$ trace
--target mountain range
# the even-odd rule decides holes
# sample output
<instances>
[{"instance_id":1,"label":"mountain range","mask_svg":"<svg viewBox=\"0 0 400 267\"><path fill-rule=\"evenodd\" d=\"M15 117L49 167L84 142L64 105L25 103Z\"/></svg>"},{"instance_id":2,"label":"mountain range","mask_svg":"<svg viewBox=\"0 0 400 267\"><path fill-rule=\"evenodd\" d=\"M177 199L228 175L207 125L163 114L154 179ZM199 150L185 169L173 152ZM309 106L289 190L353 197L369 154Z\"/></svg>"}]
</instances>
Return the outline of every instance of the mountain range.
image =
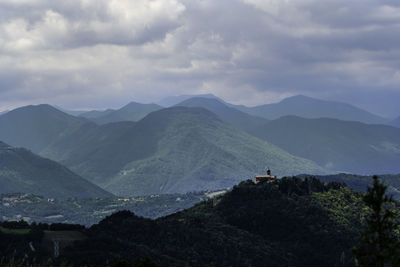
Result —
<instances>
[{"instance_id":1,"label":"mountain range","mask_svg":"<svg viewBox=\"0 0 400 267\"><path fill-rule=\"evenodd\" d=\"M312 160L330 172L350 172L362 174L383 173L400 173L400 129L391 126L368 124L352 121L346 121L328 118L308 119L295 116L286 116L270 121L241 112L216 99L204 98L191 98L179 104L184 106L201 107L209 110L216 114L223 120L257 137L274 144L294 155Z\"/></svg>"},{"instance_id":2,"label":"mountain range","mask_svg":"<svg viewBox=\"0 0 400 267\"><path fill-rule=\"evenodd\" d=\"M300 95L287 98L278 103L262 105L253 107L237 106L236 108L250 114L268 119L277 119L277 118L289 115L294 115L305 118L334 118L349 121L357 121L366 123L381 124L387 123L387 119L381 117L346 103L322 100Z\"/></svg>"},{"instance_id":3,"label":"mountain range","mask_svg":"<svg viewBox=\"0 0 400 267\"><path fill-rule=\"evenodd\" d=\"M0 141L0 193L32 193L48 197L61 199L70 198L83 198L110 197L113 195L82 178L63 166L53 161L38 156L23 148L14 148Z\"/></svg>"},{"instance_id":4,"label":"mountain range","mask_svg":"<svg viewBox=\"0 0 400 267\"><path fill-rule=\"evenodd\" d=\"M223 101L221 99L212 94L198 94L196 95L183 95L173 96L169 96L156 103L159 105L165 107L171 107L180 103L186 100L193 98L200 98L215 99L221 101Z\"/></svg>"},{"instance_id":5,"label":"mountain range","mask_svg":"<svg viewBox=\"0 0 400 267\"><path fill-rule=\"evenodd\" d=\"M201 108L174 107L153 112L138 122L122 122L97 125L85 119L63 114L51 107L42 105L29 107L13 111L0 117L0 138L14 145L22 145L41 155L59 162L94 183L116 194L127 195L141 195L145 194L185 192L229 187L244 179L250 178L256 173L264 172L267 165L278 175L291 175L301 173L324 173L323 169L311 161L293 156L277 147L234 128L221 120L215 114ZM29 123L15 115L25 113L30 119ZM45 135L41 142L37 142L35 137ZM59 125L57 131L52 129L55 124ZM55 123L51 122L49 118L55 118ZM43 124L39 128L36 124ZM72 128L65 128L68 124Z\"/></svg>"},{"instance_id":6,"label":"mountain range","mask_svg":"<svg viewBox=\"0 0 400 267\"><path fill-rule=\"evenodd\" d=\"M343 113L342 109L349 112L345 120L326 118L311 119L294 116L285 116L270 120L241 111L243 107L230 104L210 94L205 97L192 97L186 96L175 98L183 101L170 108L163 108L158 105L133 102L117 110L94 111L83 113L78 117L69 115L49 105L28 106L16 109L0 116L0 139L14 146L25 147L42 156L59 162L86 179L116 194L127 195L136 195L166 193L183 193L189 191L224 188L263 172L269 166L277 176L305 173L350 172L361 174L384 173L400 173L400 128L389 126L363 123L349 120L358 116L370 121L377 118L346 104L322 101L301 96L292 97L274 105L273 117L286 107L287 113L296 112L310 116L317 116L318 112L335 117ZM314 111L314 115L309 112L311 106Z\"/></svg>"},{"instance_id":7,"label":"mountain range","mask_svg":"<svg viewBox=\"0 0 400 267\"><path fill-rule=\"evenodd\" d=\"M286 116L270 122L258 128L254 129L252 133L258 137L274 144L295 155L313 160L330 172L341 171L361 174L392 173L400 173L400 128L383 125L374 125L326 118L316 119L306 119L294 116Z\"/></svg>"},{"instance_id":8,"label":"mountain range","mask_svg":"<svg viewBox=\"0 0 400 267\"><path fill-rule=\"evenodd\" d=\"M209 110L215 114L221 119L227 123L231 124L237 128L245 131L249 131L267 123L269 120L259 117L250 115L246 113L229 106L217 99L213 98L194 97L177 104L176 106L195 107L200 107Z\"/></svg>"},{"instance_id":9,"label":"mountain range","mask_svg":"<svg viewBox=\"0 0 400 267\"><path fill-rule=\"evenodd\" d=\"M117 110L108 109L104 111L91 111L80 114L81 117L87 118L99 124L105 124L113 122L126 121L138 121L143 118L151 112L159 110L164 108L156 104L143 104L135 102L130 102L130 103L121 108Z\"/></svg>"}]
</instances>

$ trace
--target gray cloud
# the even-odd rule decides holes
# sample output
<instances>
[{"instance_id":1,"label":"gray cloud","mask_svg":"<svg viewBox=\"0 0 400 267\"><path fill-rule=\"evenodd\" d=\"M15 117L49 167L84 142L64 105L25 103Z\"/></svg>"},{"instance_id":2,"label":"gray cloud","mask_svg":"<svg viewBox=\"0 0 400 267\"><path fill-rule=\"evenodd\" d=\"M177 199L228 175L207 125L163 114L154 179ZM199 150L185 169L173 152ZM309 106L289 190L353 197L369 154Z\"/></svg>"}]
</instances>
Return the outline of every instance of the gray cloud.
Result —
<instances>
[{"instance_id":1,"label":"gray cloud","mask_svg":"<svg viewBox=\"0 0 400 267\"><path fill-rule=\"evenodd\" d=\"M72 108L120 106L130 100L153 101L172 94L213 93L229 101L252 105L276 101L291 95L302 94L328 99L348 101L360 106L385 115L400 114L400 107L394 107L393 98L399 96L400 74L400 5L398 1L358 0L353 1L335 0L320 1L316 0L219 0L151 0L80 0L62 1L40 0L3 0L0 5L0 110L30 103L46 102Z\"/></svg>"}]
</instances>

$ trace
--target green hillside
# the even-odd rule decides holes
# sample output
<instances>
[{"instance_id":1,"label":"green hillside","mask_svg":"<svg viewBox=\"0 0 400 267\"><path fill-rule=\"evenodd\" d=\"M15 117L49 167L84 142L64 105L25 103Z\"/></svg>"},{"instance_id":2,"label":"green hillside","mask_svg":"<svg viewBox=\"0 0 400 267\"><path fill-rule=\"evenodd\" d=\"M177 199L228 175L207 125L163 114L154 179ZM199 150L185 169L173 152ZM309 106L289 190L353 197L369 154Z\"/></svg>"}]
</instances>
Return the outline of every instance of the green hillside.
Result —
<instances>
[{"instance_id":1,"label":"green hillside","mask_svg":"<svg viewBox=\"0 0 400 267\"><path fill-rule=\"evenodd\" d=\"M232 125L237 128L245 131L249 131L266 123L269 120L259 117L253 116L226 105L220 101L216 99L195 97L186 100L176 105L178 106L193 107L200 107L208 110L212 112L218 116L222 120Z\"/></svg>"},{"instance_id":2,"label":"green hillside","mask_svg":"<svg viewBox=\"0 0 400 267\"><path fill-rule=\"evenodd\" d=\"M0 141L0 193L12 193L16 192L23 193L31 193L59 199L76 197L81 198L108 197L113 195L96 186L87 181L56 162L46 159L40 157L23 148L14 148Z\"/></svg>"},{"instance_id":3,"label":"green hillside","mask_svg":"<svg viewBox=\"0 0 400 267\"><path fill-rule=\"evenodd\" d=\"M220 120L215 114L200 108L175 107L154 112L137 122L121 122L105 124L100 126L80 118L76 118L47 107L48 114L44 114L43 118L50 118L43 127L46 138L42 138L40 130L36 126L35 121L42 122L42 117L32 117L29 124L23 115L3 124L4 128L0 128L0 136L5 135L19 145L40 151L40 155L57 161L94 183L117 194L128 195L139 195L159 193L171 193L226 188L257 173L263 173L268 165L276 175L292 175L302 173L318 174L324 171L311 161L292 156L279 148L247 134ZM59 127L52 128L59 121L65 122ZM5 130L9 124L14 131ZM31 110L22 108L18 112ZM51 124L51 118L55 118L55 122ZM32 113L26 113L27 118ZM37 146L36 139L41 145Z\"/></svg>"},{"instance_id":4,"label":"green hillside","mask_svg":"<svg viewBox=\"0 0 400 267\"><path fill-rule=\"evenodd\" d=\"M312 160L327 169L332 171L346 172L362 174L389 173L400 173L400 129L395 127L380 125L372 125L355 122L342 121L334 119L306 119L293 116L287 116L270 122L259 128L253 131L254 135L278 146L292 154Z\"/></svg>"},{"instance_id":5,"label":"green hillside","mask_svg":"<svg viewBox=\"0 0 400 267\"><path fill-rule=\"evenodd\" d=\"M307 118L334 118L349 121L357 121L367 123L385 123L388 121L383 118L351 105L349 104L338 102L321 100L309 97L299 95L287 98L278 103L262 105L253 107L236 106L237 108L252 115L258 116L269 119L276 119L283 116L292 115Z\"/></svg>"},{"instance_id":6,"label":"green hillside","mask_svg":"<svg viewBox=\"0 0 400 267\"><path fill-rule=\"evenodd\" d=\"M136 124L132 131L123 137L135 137L132 149L127 148L121 152L127 155L131 153L130 157L131 161L118 170L113 178L102 184L108 190L117 194L129 195L197 191L229 187L241 180L250 178L256 173L264 172L266 165L273 169L277 175L287 175L307 172L316 173L324 171L312 162L291 155L276 147L235 129L219 120L215 115L203 109L176 107L154 112ZM139 143L142 147L138 148Z\"/></svg>"},{"instance_id":7,"label":"green hillside","mask_svg":"<svg viewBox=\"0 0 400 267\"><path fill-rule=\"evenodd\" d=\"M255 173L264 172L267 165L278 175L286 175L302 173L321 173L323 170L310 161L294 157L278 148L242 132L221 121L211 112L198 108L175 107L151 113L144 119L136 123L127 122L115 123L88 129L84 127L72 135L53 144L44 154L61 162L86 178L118 195L137 195L161 193L172 193L224 188L231 186L239 181L252 177Z\"/></svg>"}]
</instances>

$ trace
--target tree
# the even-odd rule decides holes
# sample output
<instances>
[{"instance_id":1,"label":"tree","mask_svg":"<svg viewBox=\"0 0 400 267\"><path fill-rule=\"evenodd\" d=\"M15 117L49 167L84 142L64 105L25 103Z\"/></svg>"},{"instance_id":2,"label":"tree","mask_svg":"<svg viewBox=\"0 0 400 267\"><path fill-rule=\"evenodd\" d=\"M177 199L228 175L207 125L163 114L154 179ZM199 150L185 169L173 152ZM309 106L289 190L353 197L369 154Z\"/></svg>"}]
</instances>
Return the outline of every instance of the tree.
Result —
<instances>
[{"instance_id":1,"label":"tree","mask_svg":"<svg viewBox=\"0 0 400 267\"><path fill-rule=\"evenodd\" d=\"M357 266L374 266L378 267L391 266L400 266L400 243L399 236L396 232L396 227L398 227L399 223L395 208L395 203L392 197L387 196L386 193L387 186L380 182L378 176L373 176L373 187L368 187L368 191L363 199L369 211L365 221L366 225L364 231L360 237L359 244L353 250L356 260Z\"/></svg>"}]
</instances>

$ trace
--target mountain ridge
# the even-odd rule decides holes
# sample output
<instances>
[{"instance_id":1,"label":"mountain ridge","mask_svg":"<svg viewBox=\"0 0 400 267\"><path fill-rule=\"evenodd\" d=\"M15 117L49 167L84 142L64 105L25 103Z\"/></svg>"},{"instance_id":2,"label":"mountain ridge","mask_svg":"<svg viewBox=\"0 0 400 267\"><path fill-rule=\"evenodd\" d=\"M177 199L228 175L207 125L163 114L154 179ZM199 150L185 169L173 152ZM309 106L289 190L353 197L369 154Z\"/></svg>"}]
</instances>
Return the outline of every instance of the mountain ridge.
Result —
<instances>
[{"instance_id":1,"label":"mountain ridge","mask_svg":"<svg viewBox=\"0 0 400 267\"><path fill-rule=\"evenodd\" d=\"M366 123L381 124L387 124L387 119L381 117L346 103L333 101L322 100L301 95L296 96L288 97L277 103L263 105L251 107L237 106L238 109L253 115L259 116L268 119L276 119L283 116L292 115L307 118L334 118L349 121L358 121Z\"/></svg>"},{"instance_id":2,"label":"mountain ridge","mask_svg":"<svg viewBox=\"0 0 400 267\"><path fill-rule=\"evenodd\" d=\"M71 198L75 197L80 198L107 197L111 197L112 194L92 184L58 163L38 156L23 148L14 148L5 143L0 141L0 193L26 193L39 194L47 197L58 198Z\"/></svg>"}]
</instances>

